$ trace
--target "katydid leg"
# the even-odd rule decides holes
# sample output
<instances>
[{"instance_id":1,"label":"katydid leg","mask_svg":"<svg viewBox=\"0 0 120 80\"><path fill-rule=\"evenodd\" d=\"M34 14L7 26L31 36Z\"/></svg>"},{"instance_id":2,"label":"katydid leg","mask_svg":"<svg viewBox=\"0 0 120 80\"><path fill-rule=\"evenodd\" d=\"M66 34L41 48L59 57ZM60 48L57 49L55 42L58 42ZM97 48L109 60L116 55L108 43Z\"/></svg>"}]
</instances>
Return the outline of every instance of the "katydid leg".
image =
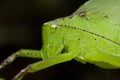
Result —
<instances>
[{"instance_id":1,"label":"katydid leg","mask_svg":"<svg viewBox=\"0 0 120 80\"><path fill-rule=\"evenodd\" d=\"M57 56L52 57L48 59L41 61L39 61L35 63L29 65L25 68L20 71L12 80L21 80L24 75L28 73L32 73L46 68L54 65L60 63L65 62L71 60L76 57L77 57L79 53L73 53L75 52L71 53L64 53Z\"/></svg>"},{"instance_id":2,"label":"katydid leg","mask_svg":"<svg viewBox=\"0 0 120 80\"><path fill-rule=\"evenodd\" d=\"M7 66L7 65L11 63L18 57L26 57L37 58L41 58L41 51L37 50L21 50L17 52L16 52L11 55L0 64L0 70L1 70Z\"/></svg>"}]
</instances>

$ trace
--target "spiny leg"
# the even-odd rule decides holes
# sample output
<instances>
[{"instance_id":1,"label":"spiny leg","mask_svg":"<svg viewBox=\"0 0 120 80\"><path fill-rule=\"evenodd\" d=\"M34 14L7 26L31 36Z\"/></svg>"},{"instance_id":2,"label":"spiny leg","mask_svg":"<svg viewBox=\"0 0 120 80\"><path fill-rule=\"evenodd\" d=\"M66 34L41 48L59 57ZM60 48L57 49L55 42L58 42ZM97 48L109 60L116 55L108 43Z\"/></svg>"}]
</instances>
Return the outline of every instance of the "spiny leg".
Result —
<instances>
[{"instance_id":1,"label":"spiny leg","mask_svg":"<svg viewBox=\"0 0 120 80\"><path fill-rule=\"evenodd\" d=\"M76 55L77 57L79 53L64 53L57 56L53 57L52 57L46 60L36 62L36 63L28 65L28 66L20 71L12 80L21 80L25 74L30 73L32 73L46 68L56 64L68 61L76 57Z\"/></svg>"},{"instance_id":2,"label":"spiny leg","mask_svg":"<svg viewBox=\"0 0 120 80\"><path fill-rule=\"evenodd\" d=\"M21 50L17 52L12 54L13 55L11 55L0 64L0 70L1 70L7 66L7 65L11 63L18 57L27 57L36 58L40 58L41 56L41 51L37 50Z\"/></svg>"}]
</instances>

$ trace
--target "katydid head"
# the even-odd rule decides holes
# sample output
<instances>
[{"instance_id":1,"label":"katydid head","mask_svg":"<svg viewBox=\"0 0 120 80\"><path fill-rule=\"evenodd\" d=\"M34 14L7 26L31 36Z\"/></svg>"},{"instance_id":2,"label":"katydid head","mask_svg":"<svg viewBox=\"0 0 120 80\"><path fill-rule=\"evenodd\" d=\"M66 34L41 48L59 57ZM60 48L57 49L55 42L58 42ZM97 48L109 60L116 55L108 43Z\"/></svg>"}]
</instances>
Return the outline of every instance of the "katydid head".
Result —
<instances>
[{"instance_id":1,"label":"katydid head","mask_svg":"<svg viewBox=\"0 0 120 80\"><path fill-rule=\"evenodd\" d=\"M43 55L44 55L48 56L46 58L60 54L63 48L62 40L63 42L62 38L63 40L63 33L61 29L62 28L58 28L60 27L56 24L45 23L44 25L43 23L43 28L42 33L43 39L42 37L43 41L43 45L42 49ZM45 58L44 56L43 58Z\"/></svg>"}]
</instances>

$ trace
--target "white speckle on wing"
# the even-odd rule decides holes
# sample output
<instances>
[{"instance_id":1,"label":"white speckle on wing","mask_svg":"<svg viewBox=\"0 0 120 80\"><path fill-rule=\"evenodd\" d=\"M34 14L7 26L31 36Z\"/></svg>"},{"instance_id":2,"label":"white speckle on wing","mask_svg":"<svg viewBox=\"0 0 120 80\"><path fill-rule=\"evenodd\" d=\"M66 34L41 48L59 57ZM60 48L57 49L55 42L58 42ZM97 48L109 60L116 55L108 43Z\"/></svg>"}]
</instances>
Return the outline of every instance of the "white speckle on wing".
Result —
<instances>
[{"instance_id":1,"label":"white speckle on wing","mask_svg":"<svg viewBox=\"0 0 120 80\"><path fill-rule=\"evenodd\" d=\"M52 24L51 27L54 28L59 27L55 24Z\"/></svg>"}]
</instances>

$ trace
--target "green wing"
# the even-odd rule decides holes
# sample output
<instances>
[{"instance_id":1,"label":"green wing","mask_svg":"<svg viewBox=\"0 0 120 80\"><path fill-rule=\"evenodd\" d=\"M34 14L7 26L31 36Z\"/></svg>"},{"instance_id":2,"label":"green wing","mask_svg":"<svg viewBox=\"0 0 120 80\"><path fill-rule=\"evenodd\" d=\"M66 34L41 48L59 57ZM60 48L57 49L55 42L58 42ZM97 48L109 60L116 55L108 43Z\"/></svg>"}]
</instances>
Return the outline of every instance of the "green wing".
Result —
<instances>
[{"instance_id":1,"label":"green wing","mask_svg":"<svg viewBox=\"0 0 120 80\"><path fill-rule=\"evenodd\" d=\"M91 0L87 2L77 10L74 14L77 14L81 12L79 11L86 11L86 14L89 15L93 14L97 16L106 17L112 22L118 24L120 24L120 0Z\"/></svg>"}]
</instances>

